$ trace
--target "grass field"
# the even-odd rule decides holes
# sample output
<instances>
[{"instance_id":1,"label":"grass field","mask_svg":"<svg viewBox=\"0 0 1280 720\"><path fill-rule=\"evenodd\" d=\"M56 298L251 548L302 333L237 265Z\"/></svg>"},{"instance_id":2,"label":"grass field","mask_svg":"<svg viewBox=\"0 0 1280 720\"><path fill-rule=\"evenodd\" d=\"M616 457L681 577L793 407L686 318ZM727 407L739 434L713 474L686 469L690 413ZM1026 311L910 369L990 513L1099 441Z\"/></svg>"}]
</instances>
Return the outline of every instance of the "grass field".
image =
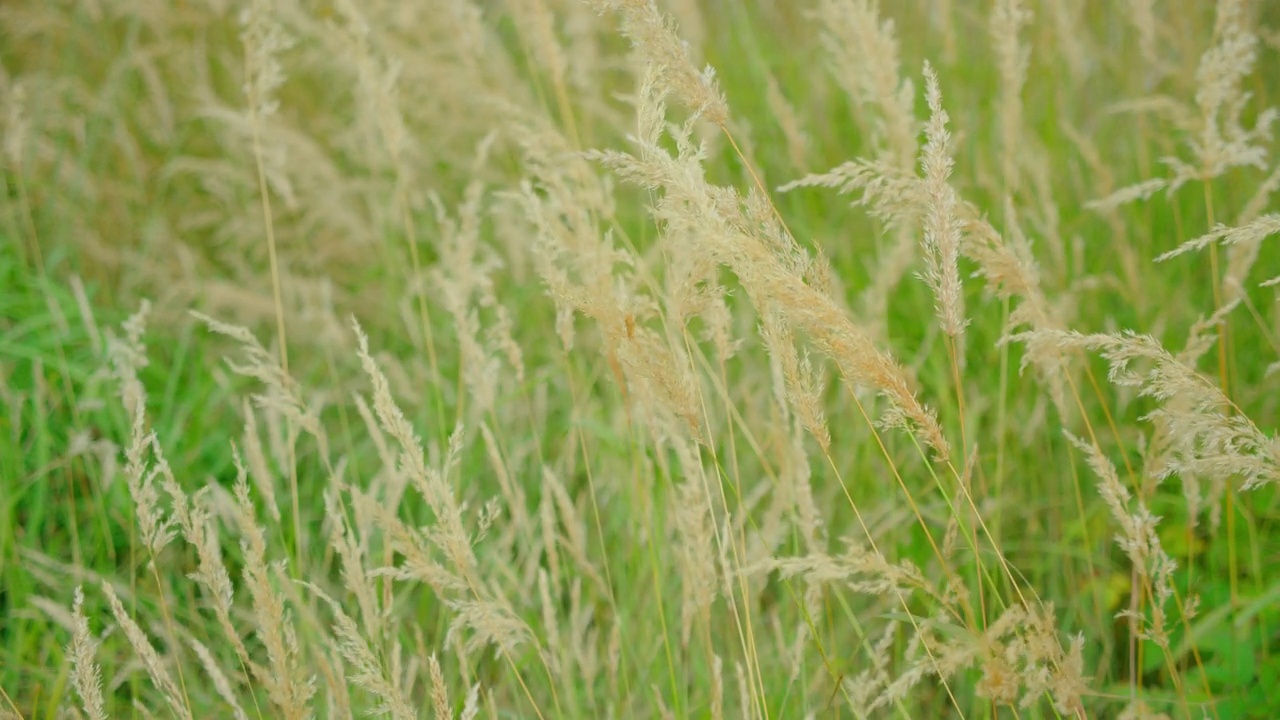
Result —
<instances>
[{"instance_id":1,"label":"grass field","mask_svg":"<svg viewBox=\"0 0 1280 720\"><path fill-rule=\"evenodd\" d=\"M1280 87L1280 4L1257 1L918 0L9 0L0 11L0 718L908 718L1280 718L1280 398L1279 209L1275 126Z\"/></svg>"}]
</instances>

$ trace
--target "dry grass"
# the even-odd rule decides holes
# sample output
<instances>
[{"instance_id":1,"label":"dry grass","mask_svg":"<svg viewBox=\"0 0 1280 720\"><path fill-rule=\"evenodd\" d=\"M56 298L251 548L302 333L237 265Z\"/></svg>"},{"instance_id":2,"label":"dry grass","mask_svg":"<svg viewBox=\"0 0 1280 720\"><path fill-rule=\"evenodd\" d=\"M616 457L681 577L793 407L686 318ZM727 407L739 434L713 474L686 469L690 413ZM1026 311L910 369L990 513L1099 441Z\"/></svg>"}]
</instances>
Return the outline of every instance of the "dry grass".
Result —
<instances>
[{"instance_id":1,"label":"dry grass","mask_svg":"<svg viewBox=\"0 0 1280 720\"><path fill-rule=\"evenodd\" d=\"M0 496L10 497L0 516L0 717L568 717L1254 717L1280 713L1266 691L1280 676L1277 598L1277 354L1275 156L1277 16L1266 4L1227 0L1178 13L1151 2L880 3L873 0L728 3L631 0L125 2L1 6L0 92L4 121L0 338Z\"/></svg>"}]
</instances>

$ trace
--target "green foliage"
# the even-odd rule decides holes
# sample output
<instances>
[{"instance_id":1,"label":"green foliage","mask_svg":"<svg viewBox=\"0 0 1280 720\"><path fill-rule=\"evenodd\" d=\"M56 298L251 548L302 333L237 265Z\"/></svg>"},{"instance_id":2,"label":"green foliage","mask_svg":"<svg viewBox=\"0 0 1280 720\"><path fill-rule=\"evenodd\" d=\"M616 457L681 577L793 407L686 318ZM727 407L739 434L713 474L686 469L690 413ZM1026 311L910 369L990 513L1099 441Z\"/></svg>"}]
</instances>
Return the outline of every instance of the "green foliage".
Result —
<instances>
[{"instance_id":1,"label":"green foliage","mask_svg":"<svg viewBox=\"0 0 1280 720\"><path fill-rule=\"evenodd\" d=\"M98 717L91 688L101 682L106 717L137 712L244 717L601 717L1280 717L1280 610L1275 287L1276 146L1270 124L1280 95L1274 6L1229 0L1185 8L1159 3L710 2L683 0L341 2L210 1L0 4L0 643L0 718Z\"/></svg>"}]
</instances>

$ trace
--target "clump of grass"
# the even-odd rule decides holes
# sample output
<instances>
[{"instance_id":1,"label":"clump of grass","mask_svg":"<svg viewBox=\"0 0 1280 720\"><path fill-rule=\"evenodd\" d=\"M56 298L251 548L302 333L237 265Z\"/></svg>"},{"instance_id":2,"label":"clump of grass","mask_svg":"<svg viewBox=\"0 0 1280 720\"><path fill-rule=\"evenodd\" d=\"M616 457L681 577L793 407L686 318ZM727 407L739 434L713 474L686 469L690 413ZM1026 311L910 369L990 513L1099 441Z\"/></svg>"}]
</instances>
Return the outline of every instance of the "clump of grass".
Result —
<instances>
[{"instance_id":1,"label":"clump of grass","mask_svg":"<svg viewBox=\"0 0 1280 720\"><path fill-rule=\"evenodd\" d=\"M1223 0L1175 19L1148 1L1093 8L1003 0L974 9L850 0L733 4L636 0L320 4L251 0L241 3L4 4L0 78L4 123L0 233L20 250L0 259L0 715L311 717L940 717L1236 717L1265 706L1275 664L1276 580L1264 557L1276 534L1274 279L1275 97L1273 17L1247 2Z\"/></svg>"}]
</instances>

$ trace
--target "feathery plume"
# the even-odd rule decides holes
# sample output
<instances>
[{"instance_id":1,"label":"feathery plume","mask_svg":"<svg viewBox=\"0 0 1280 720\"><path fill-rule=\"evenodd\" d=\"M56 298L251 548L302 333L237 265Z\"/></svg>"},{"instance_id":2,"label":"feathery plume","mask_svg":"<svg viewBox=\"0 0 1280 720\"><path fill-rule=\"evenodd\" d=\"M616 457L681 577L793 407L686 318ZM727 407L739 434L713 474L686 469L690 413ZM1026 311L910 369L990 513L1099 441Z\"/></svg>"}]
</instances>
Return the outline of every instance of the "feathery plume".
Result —
<instances>
[{"instance_id":1,"label":"feathery plume","mask_svg":"<svg viewBox=\"0 0 1280 720\"><path fill-rule=\"evenodd\" d=\"M968 322L964 317L963 298L957 263L960 252L961 236L956 194L948 182L953 165L949 147L950 135L947 129L948 116L941 103L941 95L937 75L926 61L924 72L926 83L926 97L930 111L930 118L925 128L926 140L920 161L927 202L925 211L923 245L927 269L923 277L934 293L936 310L944 333L959 338Z\"/></svg>"},{"instance_id":2,"label":"feathery plume","mask_svg":"<svg viewBox=\"0 0 1280 720\"><path fill-rule=\"evenodd\" d=\"M126 637L141 661L153 684L159 691L173 713L181 720L193 720L193 716L181 690L170 674L166 664L139 625L129 616L110 583L103 581L101 587L107 598L112 614L123 630Z\"/></svg>"},{"instance_id":3,"label":"feathery plume","mask_svg":"<svg viewBox=\"0 0 1280 720\"><path fill-rule=\"evenodd\" d=\"M989 30L1000 76L999 128L1003 178L1006 193L1013 194L1019 186L1019 166L1018 155L1027 136L1022 126L1023 105L1021 95L1026 78L1030 59L1030 48L1019 43L1019 33L1032 19L1032 12L1022 5L1022 0L996 0L990 19Z\"/></svg>"},{"instance_id":4,"label":"feathery plume","mask_svg":"<svg viewBox=\"0 0 1280 720\"><path fill-rule=\"evenodd\" d=\"M1264 484L1280 481L1280 442L1265 434L1233 405L1216 384L1173 356L1153 337L1132 333L1087 335L1070 331L1043 329L1016 334L1010 339L1028 343L1024 366L1035 356L1072 349L1096 351L1110 363L1110 382L1120 386L1138 388L1141 396L1150 397L1160 404L1143 419L1160 422L1168 428L1171 456L1161 473L1162 477L1184 472L1206 477L1230 478L1237 475L1243 480L1242 489L1249 490ZM1138 370L1132 366L1137 360L1150 364L1146 370Z\"/></svg>"},{"instance_id":5,"label":"feathery plume","mask_svg":"<svg viewBox=\"0 0 1280 720\"><path fill-rule=\"evenodd\" d=\"M85 714L91 720L106 720L105 702L102 693L101 672L95 657L98 644L90 631L87 619L83 611L84 596L82 587L77 586L74 597L72 612L74 627L72 643L66 650L72 664L72 683L76 693L80 697Z\"/></svg>"},{"instance_id":6,"label":"feathery plume","mask_svg":"<svg viewBox=\"0 0 1280 720\"><path fill-rule=\"evenodd\" d=\"M687 45L680 39L673 21L662 13L654 0L591 0L598 11L612 11L621 16L621 32L628 38L647 66L655 69L674 97L691 111L717 125L723 126L729 119L728 105L716 82L714 69L709 65L700 71L695 68Z\"/></svg>"}]
</instances>

